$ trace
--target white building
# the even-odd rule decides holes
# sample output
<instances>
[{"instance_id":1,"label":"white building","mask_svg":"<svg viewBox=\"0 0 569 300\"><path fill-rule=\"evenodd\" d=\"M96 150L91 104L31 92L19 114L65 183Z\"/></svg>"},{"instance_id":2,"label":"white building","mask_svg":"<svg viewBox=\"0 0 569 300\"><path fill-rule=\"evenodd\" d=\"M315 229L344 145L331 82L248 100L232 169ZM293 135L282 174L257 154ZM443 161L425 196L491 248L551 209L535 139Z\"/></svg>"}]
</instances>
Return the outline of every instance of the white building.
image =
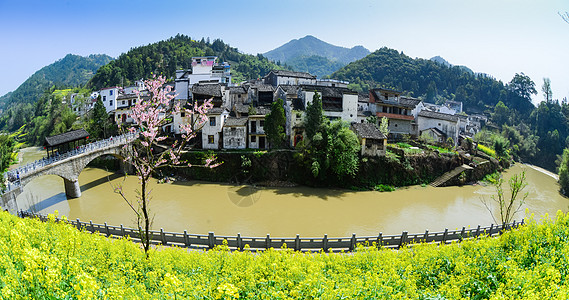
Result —
<instances>
[{"instance_id":1,"label":"white building","mask_svg":"<svg viewBox=\"0 0 569 300\"><path fill-rule=\"evenodd\" d=\"M228 117L223 127L223 149L245 149L247 145L247 127L248 119L244 118Z\"/></svg>"},{"instance_id":2,"label":"white building","mask_svg":"<svg viewBox=\"0 0 569 300\"><path fill-rule=\"evenodd\" d=\"M445 134L446 138L452 138L455 145L458 141L459 133L459 118L455 115L446 114L442 113L425 110L419 112L417 120L418 127L420 135L424 131L433 129L434 128Z\"/></svg>"},{"instance_id":3,"label":"white building","mask_svg":"<svg viewBox=\"0 0 569 300\"><path fill-rule=\"evenodd\" d=\"M219 63L218 64L216 56L207 56L203 57L192 57L191 69L183 70L177 70L175 82L176 99L181 100L187 100L191 98L191 89L194 84L201 82L215 82L224 84L230 86L231 84L231 77L230 66L227 62Z\"/></svg>"},{"instance_id":4,"label":"white building","mask_svg":"<svg viewBox=\"0 0 569 300\"><path fill-rule=\"evenodd\" d=\"M107 87L109 88L104 88L99 91L100 96L104 106L108 114L109 113L117 108L117 106L116 99L118 95L118 91L119 91L118 87Z\"/></svg>"},{"instance_id":5,"label":"white building","mask_svg":"<svg viewBox=\"0 0 569 300\"><path fill-rule=\"evenodd\" d=\"M315 76L305 72L296 72L284 70L271 70L263 79L264 83L276 87L280 85L305 85L303 84L312 85L316 85L317 81Z\"/></svg>"},{"instance_id":6,"label":"white building","mask_svg":"<svg viewBox=\"0 0 569 300\"><path fill-rule=\"evenodd\" d=\"M350 123L357 122L358 108L358 93L347 88L331 87L311 85L302 85L299 93L299 97L302 101L305 109L310 102L311 104L315 93L320 94L324 115L331 120L338 119L344 120Z\"/></svg>"},{"instance_id":7,"label":"white building","mask_svg":"<svg viewBox=\"0 0 569 300\"><path fill-rule=\"evenodd\" d=\"M225 121L230 113L226 109L218 107L212 109L207 113L208 119L203 126L201 131L202 133L202 149L220 149L223 143L220 134L223 129Z\"/></svg>"}]
</instances>

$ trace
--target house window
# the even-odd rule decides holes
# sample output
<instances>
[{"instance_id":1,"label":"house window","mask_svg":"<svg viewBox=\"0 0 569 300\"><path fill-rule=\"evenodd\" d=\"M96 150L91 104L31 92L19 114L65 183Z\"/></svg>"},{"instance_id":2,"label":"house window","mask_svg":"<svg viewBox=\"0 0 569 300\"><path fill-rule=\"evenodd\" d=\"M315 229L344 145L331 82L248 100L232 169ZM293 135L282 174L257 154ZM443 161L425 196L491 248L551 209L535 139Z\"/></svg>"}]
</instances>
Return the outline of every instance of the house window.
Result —
<instances>
[{"instance_id":1,"label":"house window","mask_svg":"<svg viewBox=\"0 0 569 300\"><path fill-rule=\"evenodd\" d=\"M235 127L231 127L231 131L234 132L236 131L236 128Z\"/></svg>"},{"instance_id":2,"label":"house window","mask_svg":"<svg viewBox=\"0 0 569 300\"><path fill-rule=\"evenodd\" d=\"M256 136L251 136L251 141L252 143L256 143Z\"/></svg>"},{"instance_id":3,"label":"house window","mask_svg":"<svg viewBox=\"0 0 569 300\"><path fill-rule=\"evenodd\" d=\"M103 101L106 101L106 96L103 96Z\"/></svg>"},{"instance_id":4,"label":"house window","mask_svg":"<svg viewBox=\"0 0 569 300\"><path fill-rule=\"evenodd\" d=\"M210 126L216 126L216 117L214 116L212 117L210 117Z\"/></svg>"},{"instance_id":5,"label":"house window","mask_svg":"<svg viewBox=\"0 0 569 300\"><path fill-rule=\"evenodd\" d=\"M214 136L212 135L208 135L208 144L214 144Z\"/></svg>"},{"instance_id":6,"label":"house window","mask_svg":"<svg viewBox=\"0 0 569 300\"><path fill-rule=\"evenodd\" d=\"M185 117L185 112L181 112L181 116L182 118Z\"/></svg>"},{"instance_id":7,"label":"house window","mask_svg":"<svg viewBox=\"0 0 569 300\"><path fill-rule=\"evenodd\" d=\"M112 97L113 93L113 90L110 90L110 94Z\"/></svg>"},{"instance_id":8,"label":"house window","mask_svg":"<svg viewBox=\"0 0 569 300\"><path fill-rule=\"evenodd\" d=\"M111 99L109 102L110 107L111 106L113 105L113 101Z\"/></svg>"},{"instance_id":9,"label":"house window","mask_svg":"<svg viewBox=\"0 0 569 300\"><path fill-rule=\"evenodd\" d=\"M264 127L264 120L260 120L260 127Z\"/></svg>"}]
</instances>

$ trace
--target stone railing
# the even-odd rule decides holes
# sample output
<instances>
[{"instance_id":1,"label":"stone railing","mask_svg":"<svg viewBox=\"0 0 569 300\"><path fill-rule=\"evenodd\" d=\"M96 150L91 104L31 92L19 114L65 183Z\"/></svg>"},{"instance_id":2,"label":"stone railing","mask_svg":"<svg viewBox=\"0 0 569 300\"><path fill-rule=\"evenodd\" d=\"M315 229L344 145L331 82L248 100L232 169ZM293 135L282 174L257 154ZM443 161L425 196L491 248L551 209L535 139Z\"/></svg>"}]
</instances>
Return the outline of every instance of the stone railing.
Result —
<instances>
[{"instance_id":1,"label":"stone railing","mask_svg":"<svg viewBox=\"0 0 569 300\"><path fill-rule=\"evenodd\" d=\"M9 171L4 174L4 179L6 184L6 188L5 192L9 191L20 186L20 182L21 178L26 176L27 174L72 157L87 153L93 152L104 148L127 144L138 138L138 132L135 132L109 138L80 146L70 151L47 158L45 157L41 159Z\"/></svg>"}]
</instances>

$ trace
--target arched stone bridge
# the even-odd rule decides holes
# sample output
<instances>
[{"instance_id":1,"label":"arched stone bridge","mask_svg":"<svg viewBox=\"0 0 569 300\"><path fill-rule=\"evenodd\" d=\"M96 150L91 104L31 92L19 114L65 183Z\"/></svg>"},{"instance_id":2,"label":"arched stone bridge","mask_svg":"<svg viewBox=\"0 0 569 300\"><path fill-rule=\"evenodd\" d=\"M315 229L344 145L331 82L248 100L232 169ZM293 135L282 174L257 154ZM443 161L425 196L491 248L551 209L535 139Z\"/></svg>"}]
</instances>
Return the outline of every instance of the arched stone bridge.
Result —
<instances>
[{"instance_id":1,"label":"arched stone bridge","mask_svg":"<svg viewBox=\"0 0 569 300\"><path fill-rule=\"evenodd\" d=\"M122 159L122 150L123 146L133 141L138 137L136 132L127 134L99 141L82 146L74 150L49 159L45 158L26 165L6 173L4 178L7 188L2 195L1 203L2 209L7 209L13 213L18 211L16 199L23 191L24 186L38 177L46 175L58 175L63 179L65 188L66 195L71 198L76 198L81 196L80 185L78 179L79 175L89 162L98 157L105 155L112 155Z\"/></svg>"}]
</instances>

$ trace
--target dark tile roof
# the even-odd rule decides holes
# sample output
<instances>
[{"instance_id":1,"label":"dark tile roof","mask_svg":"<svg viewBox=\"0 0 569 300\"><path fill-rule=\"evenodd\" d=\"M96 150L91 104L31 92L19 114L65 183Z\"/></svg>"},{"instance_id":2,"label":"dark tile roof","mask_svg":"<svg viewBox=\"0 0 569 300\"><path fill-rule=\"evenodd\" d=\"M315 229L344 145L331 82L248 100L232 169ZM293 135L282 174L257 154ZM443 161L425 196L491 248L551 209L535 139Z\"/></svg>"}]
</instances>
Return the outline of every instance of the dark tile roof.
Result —
<instances>
[{"instance_id":1,"label":"dark tile roof","mask_svg":"<svg viewBox=\"0 0 569 300\"><path fill-rule=\"evenodd\" d=\"M248 113L249 109L249 105L243 104L236 104L235 106L235 110L239 113Z\"/></svg>"},{"instance_id":2,"label":"dark tile roof","mask_svg":"<svg viewBox=\"0 0 569 300\"><path fill-rule=\"evenodd\" d=\"M352 129L356 134L358 137L370 139L386 139L385 135L384 134L380 132L379 128L374 124L366 122L362 123L354 123L351 125Z\"/></svg>"},{"instance_id":3,"label":"dark tile roof","mask_svg":"<svg viewBox=\"0 0 569 300\"><path fill-rule=\"evenodd\" d=\"M225 122L224 127L230 127L245 126L247 122L248 119L246 118L237 118L229 117Z\"/></svg>"},{"instance_id":4,"label":"dark tile roof","mask_svg":"<svg viewBox=\"0 0 569 300\"><path fill-rule=\"evenodd\" d=\"M421 100L416 98L406 97L401 96L399 99L400 104L411 108L415 108L421 101Z\"/></svg>"},{"instance_id":5,"label":"dark tile roof","mask_svg":"<svg viewBox=\"0 0 569 300\"><path fill-rule=\"evenodd\" d=\"M369 103L369 95L366 95L358 93L358 102L362 102Z\"/></svg>"},{"instance_id":6,"label":"dark tile roof","mask_svg":"<svg viewBox=\"0 0 569 300\"><path fill-rule=\"evenodd\" d=\"M225 108L219 107L215 107L211 108L211 109L207 111L207 114L220 114L224 112L225 110Z\"/></svg>"},{"instance_id":7,"label":"dark tile roof","mask_svg":"<svg viewBox=\"0 0 569 300\"><path fill-rule=\"evenodd\" d=\"M266 115L270 113L271 112L270 108L266 107L259 106L261 107L255 107L255 109L256 113L253 115Z\"/></svg>"},{"instance_id":8,"label":"dark tile roof","mask_svg":"<svg viewBox=\"0 0 569 300\"><path fill-rule=\"evenodd\" d=\"M295 85L279 85L280 88L288 95L298 95L299 86Z\"/></svg>"},{"instance_id":9,"label":"dark tile roof","mask_svg":"<svg viewBox=\"0 0 569 300\"><path fill-rule=\"evenodd\" d=\"M345 94L355 94L358 93L347 88L339 87L329 87L325 86L309 85L301 85L300 88L305 91L316 91L318 92L324 97L340 98Z\"/></svg>"},{"instance_id":10,"label":"dark tile roof","mask_svg":"<svg viewBox=\"0 0 569 300\"><path fill-rule=\"evenodd\" d=\"M458 121L458 117L454 115L447 114L425 110L421 110L423 111L419 112L418 116L423 117L435 119L448 120L446 121L456 122Z\"/></svg>"},{"instance_id":11,"label":"dark tile roof","mask_svg":"<svg viewBox=\"0 0 569 300\"><path fill-rule=\"evenodd\" d=\"M316 76L309 73L303 72L297 72L285 70L272 70L271 72L276 75L278 76L291 77L303 78L312 79L316 79Z\"/></svg>"},{"instance_id":12,"label":"dark tile roof","mask_svg":"<svg viewBox=\"0 0 569 300\"><path fill-rule=\"evenodd\" d=\"M72 131L48 137L45 137L44 147L45 146L52 147L82 139L86 138L90 135L89 134L85 129L81 129Z\"/></svg>"},{"instance_id":13,"label":"dark tile roof","mask_svg":"<svg viewBox=\"0 0 569 300\"><path fill-rule=\"evenodd\" d=\"M229 93L232 94L246 94L247 92L244 87L240 86L231 86L233 87L229 87Z\"/></svg>"},{"instance_id":14,"label":"dark tile roof","mask_svg":"<svg viewBox=\"0 0 569 300\"><path fill-rule=\"evenodd\" d=\"M272 85L266 84L261 84L251 87L257 89L258 92L274 92L274 87Z\"/></svg>"},{"instance_id":15,"label":"dark tile roof","mask_svg":"<svg viewBox=\"0 0 569 300\"><path fill-rule=\"evenodd\" d=\"M192 93L197 94L210 96L215 97L222 97L221 89L221 85L219 84L201 84L197 83L192 86Z\"/></svg>"}]
</instances>

